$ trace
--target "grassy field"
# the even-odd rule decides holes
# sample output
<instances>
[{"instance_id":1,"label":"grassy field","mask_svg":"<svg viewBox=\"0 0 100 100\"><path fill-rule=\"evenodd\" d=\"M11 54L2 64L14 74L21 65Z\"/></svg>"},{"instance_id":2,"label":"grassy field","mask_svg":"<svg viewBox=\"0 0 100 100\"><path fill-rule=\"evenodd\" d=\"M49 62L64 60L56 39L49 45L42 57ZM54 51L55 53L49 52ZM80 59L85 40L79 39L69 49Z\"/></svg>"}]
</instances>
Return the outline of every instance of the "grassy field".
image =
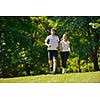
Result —
<instances>
[{"instance_id":1,"label":"grassy field","mask_svg":"<svg viewBox=\"0 0 100 100\"><path fill-rule=\"evenodd\" d=\"M87 72L85 73L73 73L61 74L51 75L53 74L41 75L33 76L21 77L11 78L7 78L3 79L3 78L0 79L0 83L99 83L100 81L100 72Z\"/></svg>"}]
</instances>

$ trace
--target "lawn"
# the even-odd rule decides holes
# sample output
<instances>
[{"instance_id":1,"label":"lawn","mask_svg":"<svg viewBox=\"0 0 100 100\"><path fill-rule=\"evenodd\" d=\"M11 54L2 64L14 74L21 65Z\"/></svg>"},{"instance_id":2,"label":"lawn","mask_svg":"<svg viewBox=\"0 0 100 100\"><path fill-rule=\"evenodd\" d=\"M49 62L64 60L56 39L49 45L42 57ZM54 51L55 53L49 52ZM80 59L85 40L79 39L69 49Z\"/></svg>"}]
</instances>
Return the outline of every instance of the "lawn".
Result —
<instances>
[{"instance_id":1,"label":"lawn","mask_svg":"<svg viewBox=\"0 0 100 100\"><path fill-rule=\"evenodd\" d=\"M99 83L100 81L100 72L87 72L83 73L74 73L60 74L54 74L56 75L50 74L44 75L30 76L23 77L9 78L2 78L0 79L0 83Z\"/></svg>"}]
</instances>

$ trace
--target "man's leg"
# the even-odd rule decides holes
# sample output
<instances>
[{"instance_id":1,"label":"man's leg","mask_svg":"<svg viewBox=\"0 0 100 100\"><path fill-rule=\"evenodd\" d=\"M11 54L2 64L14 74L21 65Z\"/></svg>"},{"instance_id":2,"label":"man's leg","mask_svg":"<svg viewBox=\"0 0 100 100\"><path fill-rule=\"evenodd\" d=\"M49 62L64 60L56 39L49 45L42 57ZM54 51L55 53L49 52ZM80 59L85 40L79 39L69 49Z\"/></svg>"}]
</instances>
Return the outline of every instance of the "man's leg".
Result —
<instances>
[{"instance_id":1,"label":"man's leg","mask_svg":"<svg viewBox=\"0 0 100 100\"><path fill-rule=\"evenodd\" d=\"M53 72L55 72L56 68L56 59L57 58L53 57Z\"/></svg>"},{"instance_id":2,"label":"man's leg","mask_svg":"<svg viewBox=\"0 0 100 100\"><path fill-rule=\"evenodd\" d=\"M52 57L53 59L52 55L52 51L50 49L48 52L48 60L50 71L51 74L53 69L52 62Z\"/></svg>"},{"instance_id":3,"label":"man's leg","mask_svg":"<svg viewBox=\"0 0 100 100\"><path fill-rule=\"evenodd\" d=\"M58 54L56 50L53 52L53 71L55 74L57 63L57 59L56 61L57 57Z\"/></svg>"},{"instance_id":4,"label":"man's leg","mask_svg":"<svg viewBox=\"0 0 100 100\"><path fill-rule=\"evenodd\" d=\"M52 70L52 60L49 60L50 70L51 72Z\"/></svg>"}]
</instances>

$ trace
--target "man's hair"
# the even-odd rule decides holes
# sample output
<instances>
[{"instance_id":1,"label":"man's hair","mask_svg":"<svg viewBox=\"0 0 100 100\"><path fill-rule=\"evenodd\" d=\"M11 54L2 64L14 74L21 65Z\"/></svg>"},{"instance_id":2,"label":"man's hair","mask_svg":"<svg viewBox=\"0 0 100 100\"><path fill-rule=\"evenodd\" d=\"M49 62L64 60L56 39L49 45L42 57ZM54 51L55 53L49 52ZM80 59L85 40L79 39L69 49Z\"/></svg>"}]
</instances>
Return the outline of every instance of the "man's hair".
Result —
<instances>
[{"instance_id":1,"label":"man's hair","mask_svg":"<svg viewBox=\"0 0 100 100\"><path fill-rule=\"evenodd\" d=\"M56 31L54 32L58 31L54 28L52 28L51 31Z\"/></svg>"}]
</instances>

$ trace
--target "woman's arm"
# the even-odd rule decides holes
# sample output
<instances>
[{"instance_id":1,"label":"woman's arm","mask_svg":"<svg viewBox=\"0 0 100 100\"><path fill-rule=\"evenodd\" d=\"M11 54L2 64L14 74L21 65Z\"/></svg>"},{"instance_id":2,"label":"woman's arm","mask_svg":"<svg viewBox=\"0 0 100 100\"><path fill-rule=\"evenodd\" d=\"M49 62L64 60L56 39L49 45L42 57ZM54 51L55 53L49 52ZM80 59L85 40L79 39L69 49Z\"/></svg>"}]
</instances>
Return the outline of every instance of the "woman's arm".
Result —
<instances>
[{"instance_id":1,"label":"woman's arm","mask_svg":"<svg viewBox=\"0 0 100 100\"><path fill-rule=\"evenodd\" d=\"M70 53L70 43L68 41L68 50Z\"/></svg>"},{"instance_id":2,"label":"woman's arm","mask_svg":"<svg viewBox=\"0 0 100 100\"><path fill-rule=\"evenodd\" d=\"M62 43L60 41L59 46L60 46L60 50L64 49L62 47Z\"/></svg>"}]
</instances>

